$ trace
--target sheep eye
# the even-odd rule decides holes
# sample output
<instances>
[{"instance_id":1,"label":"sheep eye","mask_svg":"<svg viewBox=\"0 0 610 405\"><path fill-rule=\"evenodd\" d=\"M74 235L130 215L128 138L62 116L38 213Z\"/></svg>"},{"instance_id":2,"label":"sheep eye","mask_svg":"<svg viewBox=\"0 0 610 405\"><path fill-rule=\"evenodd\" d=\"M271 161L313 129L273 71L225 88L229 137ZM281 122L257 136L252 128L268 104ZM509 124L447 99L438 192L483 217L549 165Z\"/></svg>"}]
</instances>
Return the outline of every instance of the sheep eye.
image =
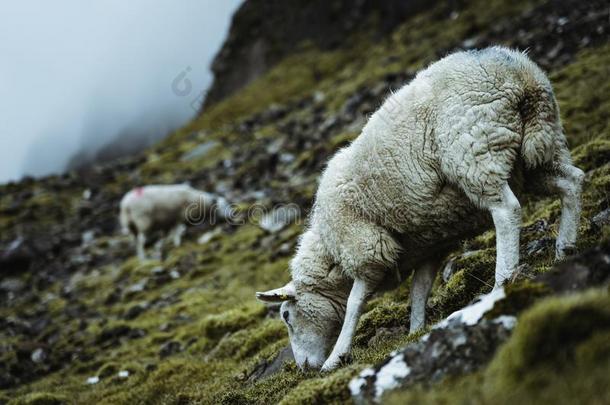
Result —
<instances>
[{"instance_id":1,"label":"sheep eye","mask_svg":"<svg viewBox=\"0 0 610 405\"><path fill-rule=\"evenodd\" d=\"M285 322L288 323L289 321L289 313L288 311L284 311L282 314L282 316Z\"/></svg>"}]
</instances>

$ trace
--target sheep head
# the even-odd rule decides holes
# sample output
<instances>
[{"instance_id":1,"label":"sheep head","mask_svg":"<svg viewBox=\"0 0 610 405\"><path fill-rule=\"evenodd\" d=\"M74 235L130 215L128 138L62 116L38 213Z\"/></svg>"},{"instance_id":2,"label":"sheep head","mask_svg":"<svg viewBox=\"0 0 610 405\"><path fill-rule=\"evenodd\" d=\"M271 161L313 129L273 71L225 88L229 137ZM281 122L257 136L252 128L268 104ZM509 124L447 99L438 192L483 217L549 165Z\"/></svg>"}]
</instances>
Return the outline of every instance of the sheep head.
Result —
<instances>
[{"instance_id":1,"label":"sheep head","mask_svg":"<svg viewBox=\"0 0 610 405\"><path fill-rule=\"evenodd\" d=\"M319 369L325 361L337 338L344 316L337 310L332 298L314 291L304 288L299 288L298 284L291 282L283 287L268 291L255 293L258 299L267 303L281 303L280 310L280 315L288 330L293 354L298 367L302 369L311 368Z\"/></svg>"}]
</instances>

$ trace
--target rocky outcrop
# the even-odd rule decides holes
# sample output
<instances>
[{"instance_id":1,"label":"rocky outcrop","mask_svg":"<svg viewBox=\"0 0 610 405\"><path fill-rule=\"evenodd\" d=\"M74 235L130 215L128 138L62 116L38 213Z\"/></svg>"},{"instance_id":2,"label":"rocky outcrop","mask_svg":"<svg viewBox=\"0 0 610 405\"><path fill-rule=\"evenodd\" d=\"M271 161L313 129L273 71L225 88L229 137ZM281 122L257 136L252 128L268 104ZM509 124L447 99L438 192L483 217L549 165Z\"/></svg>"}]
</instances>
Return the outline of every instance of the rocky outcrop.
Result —
<instances>
[{"instance_id":1,"label":"rocky outcrop","mask_svg":"<svg viewBox=\"0 0 610 405\"><path fill-rule=\"evenodd\" d=\"M319 0L310 1L304 0L250 0L243 3L234 16L228 37L213 62L214 82L207 94L203 109L235 92L270 69L273 65L286 56L299 50L300 46L306 43L312 44L319 48L325 49L343 46L346 39L351 35L359 31L371 30L378 35L387 34L408 16L434 5L437 1L365 0L352 1L348 0L329 1ZM371 24L374 18L378 23Z\"/></svg>"},{"instance_id":2,"label":"rocky outcrop","mask_svg":"<svg viewBox=\"0 0 610 405\"><path fill-rule=\"evenodd\" d=\"M354 401L359 404L378 403L387 392L397 389L404 389L419 383L428 385L441 381L444 377L470 373L486 365L493 356L500 344L507 340L518 321L515 315L524 309L518 293L508 293L502 288L480 297L472 304L454 313L433 327L431 331L420 339L400 350L394 352L384 361L376 366L364 369L349 385ZM536 278L537 286L528 288L543 290L549 293L567 293L607 284L610 280L610 244L590 250L568 260Z\"/></svg>"}]
</instances>

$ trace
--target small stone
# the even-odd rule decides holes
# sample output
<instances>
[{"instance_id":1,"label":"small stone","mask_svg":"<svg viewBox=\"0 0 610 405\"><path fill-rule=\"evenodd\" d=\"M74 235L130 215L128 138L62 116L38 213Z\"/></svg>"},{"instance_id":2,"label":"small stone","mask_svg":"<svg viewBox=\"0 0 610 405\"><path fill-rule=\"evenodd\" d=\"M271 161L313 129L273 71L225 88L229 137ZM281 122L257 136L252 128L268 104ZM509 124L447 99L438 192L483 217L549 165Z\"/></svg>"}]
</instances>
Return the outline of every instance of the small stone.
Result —
<instances>
[{"instance_id":1,"label":"small stone","mask_svg":"<svg viewBox=\"0 0 610 405\"><path fill-rule=\"evenodd\" d=\"M124 316L125 319L130 320L134 319L137 317L147 309L148 309L148 304L146 303L138 303L127 310Z\"/></svg>"},{"instance_id":2,"label":"small stone","mask_svg":"<svg viewBox=\"0 0 610 405\"><path fill-rule=\"evenodd\" d=\"M605 225L610 225L610 208L608 208L604 210L595 215L591 220L592 223L595 227L599 229L603 227Z\"/></svg>"},{"instance_id":3,"label":"small stone","mask_svg":"<svg viewBox=\"0 0 610 405\"><path fill-rule=\"evenodd\" d=\"M534 240L529 242L526 247L526 256L536 256L546 252L549 248L553 246L554 239L549 237L545 237L540 239Z\"/></svg>"},{"instance_id":4,"label":"small stone","mask_svg":"<svg viewBox=\"0 0 610 405\"><path fill-rule=\"evenodd\" d=\"M197 240L198 244L206 244L213 240L214 238L222 233L221 229L217 227L214 230L203 233Z\"/></svg>"},{"instance_id":5,"label":"small stone","mask_svg":"<svg viewBox=\"0 0 610 405\"><path fill-rule=\"evenodd\" d=\"M465 40L462 42L462 46L467 49L474 48L476 45L478 41L479 40L475 37L471 38L469 38Z\"/></svg>"},{"instance_id":6,"label":"small stone","mask_svg":"<svg viewBox=\"0 0 610 405\"><path fill-rule=\"evenodd\" d=\"M177 270L172 270L170 273L170 277L175 280L180 278L181 275L180 274Z\"/></svg>"},{"instance_id":7,"label":"small stone","mask_svg":"<svg viewBox=\"0 0 610 405\"><path fill-rule=\"evenodd\" d=\"M176 341L171 341L167 342L161 346L159 354L161 358L167 357L171 355L175 354L181 351L182 347L180 343Z\"/></svg>"},{"instance_id":8,"label":"small stone","mask_svg":"<svg viewBox=\"0 0 610 405\"><path fill-rule=\"evenodd\" d=\"M295 156L293 154L289 153L282 153L279 158L280 160L280 162L287 164L292 162L295 160Z\"/></svg>"},{"instance_id":9,"label":"small stone","mask_svg":"<svg viewBox=\"0 0 610 405\"><path fill-rule=\"evenodd\" d=\"M31 355L31 359L33 362L38 364L43 362L46 360L47 356L45 352L42 348L37 348L37 349L33 351Z\"/></svg>"},{"instance_id":10,"label":"small stone","mask_svg":"<svg viewBox=\"0 0 610 405\"><path fill-rule=\"evenodd\" d=\"M94 240L95 236L95 232L93 230L89 230L82 233L82 238L81 236L82 244L85 245L89 245Z\"/></svg>"},{"instance_id":11,"label":"small stone","mask_svg":"<svg viewBox=\"0 0 610 405\"><path fill-rule=\"evenodd\" d=\"M262 216L258 225L263 229L271 233L276 233L282 230L289 224L297 220L300 216L300 211L299 207L295 205L284 206L273 209L272 211Z\"/></svg>"},{"instance_id":12,"label":"small stone","mask_svg":"<svg viewBox=\"0 0 610 405\"><path fill-rule=\"evenodd\" d=\"M202 157L211 151L215 147L219 144L215 141L209 141L200 144L188 152L185 153L181 158L182 161L189 161L198 158Z\"/></svg>"},{"instance_id":13,"label":"small stone","mask_svg":"<svg viewBox=\"0 0 610 405\"><path fill-rule=\"evenodd\" d=\"M122 370L118 372L118 377L121 378L128 378L130 374L128 370Z\"/></svg>"},{"instance_id":14,"label":"small stone","mask_svg":"<svg viewBox=\"0 0 610 405\"><path fill-rule=\"evenodd\" d=\"M144 291L146 287L148 282L148 278L144 278L144 279L130 286L127 290L127 292L132 293L136 293Z\"/></svg>"},{"instance_id":15,"label":"small stone","mask_svg":"<svg viewBox=\"0 0 610 405\"><path fill-rule=\"evenodd\" d=\"M20 291L24 289L25 288L25 284L21 279L17 278L5 278L0 284L0 290L2 290L15 293Z\"/></svg>"},{"instance_id":16,"label":"small stone","mask_svg":"<svg viewBox=\"0 0 610 405\"><path fill-rule=\"evenodd\" d=\"M100 380L98 376L91 376L93 377L89 377L86 381L86 383L90 385L94 385L98 383Z\"/></svg>"}]
</instances>

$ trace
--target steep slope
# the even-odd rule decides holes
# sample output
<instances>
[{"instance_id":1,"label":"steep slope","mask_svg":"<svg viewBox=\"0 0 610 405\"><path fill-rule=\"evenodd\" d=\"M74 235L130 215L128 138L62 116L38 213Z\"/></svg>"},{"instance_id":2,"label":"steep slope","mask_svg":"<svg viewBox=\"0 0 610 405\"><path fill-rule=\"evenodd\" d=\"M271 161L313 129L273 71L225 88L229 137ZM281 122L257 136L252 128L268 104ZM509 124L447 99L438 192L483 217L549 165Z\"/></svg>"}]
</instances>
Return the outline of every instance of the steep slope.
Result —
<instances>
[{"instance_id":1,"label":"steep slope","mask_svg":"<svg viewBox=\"0 0 610 405\"><path fill-rule=\"evenodd\" d=\"M317 176L332 153L352 140L386 94L408 80L417 70L451 50L498 43L530 49L531 56L549 70L577 165L587 172L579 247L582 251L610 237L608 222L610 203L610 103L607 5L603 1L512 2L476 0L450 8L440 4L404 19L390 34L380 37L378 30L359 31L332 48L322 48L311 42L301 44L260 77L227 98L210 106L200 117L142 155L83 172L5 185L0 190L0 370L0 403L13 399L17 403L296 403L341 402L349 399L348 383L363 367L380 362L391 352L418 337L407 336L409 284L374 298L368 305L356 337L353 364L328 375L299 372L290 361L269 377L260 378L277 353L288 344L286 331L276 314L255 301L253 292L288 280L287 264L303 222L297 221L274 233L263 231L255 222L237 226L199 226L190 230L185 244L177 249L164 248L162 259L139 264L127 239L116 234L117 201L131 187L142 184L190 181L196 187L222 193L245 209L295 203L306 213L315 191ZM438 321L489 289L494 263L494 233L488 232L463 244L447 282L437 279L430 304L431 322ZM548 271L552 264L553 242L560 208L557 200L523 201L526 213L522 234L523 269L518 282ZM397 403L407 398L446 399L466 387L460 395L488 398L477 392L477 381L484 379L491 385L513 380L497 371L507 358L522 353L523 333L517 332L486 369L447 386L437 397L427 386L397 394ZM585 372L595 358L595 375L608 373L608 341L600 331L595 350L584 350L571 375ZM545 304L524 319L535 331ZM207 243L197 244L197 235L206 232ZM527 367L517 364L511 370L527 373ZM597 305L606 299L583 297ZM97 384L86 384L89 377L99 377Z\"/></svg>"}]
</instances>

